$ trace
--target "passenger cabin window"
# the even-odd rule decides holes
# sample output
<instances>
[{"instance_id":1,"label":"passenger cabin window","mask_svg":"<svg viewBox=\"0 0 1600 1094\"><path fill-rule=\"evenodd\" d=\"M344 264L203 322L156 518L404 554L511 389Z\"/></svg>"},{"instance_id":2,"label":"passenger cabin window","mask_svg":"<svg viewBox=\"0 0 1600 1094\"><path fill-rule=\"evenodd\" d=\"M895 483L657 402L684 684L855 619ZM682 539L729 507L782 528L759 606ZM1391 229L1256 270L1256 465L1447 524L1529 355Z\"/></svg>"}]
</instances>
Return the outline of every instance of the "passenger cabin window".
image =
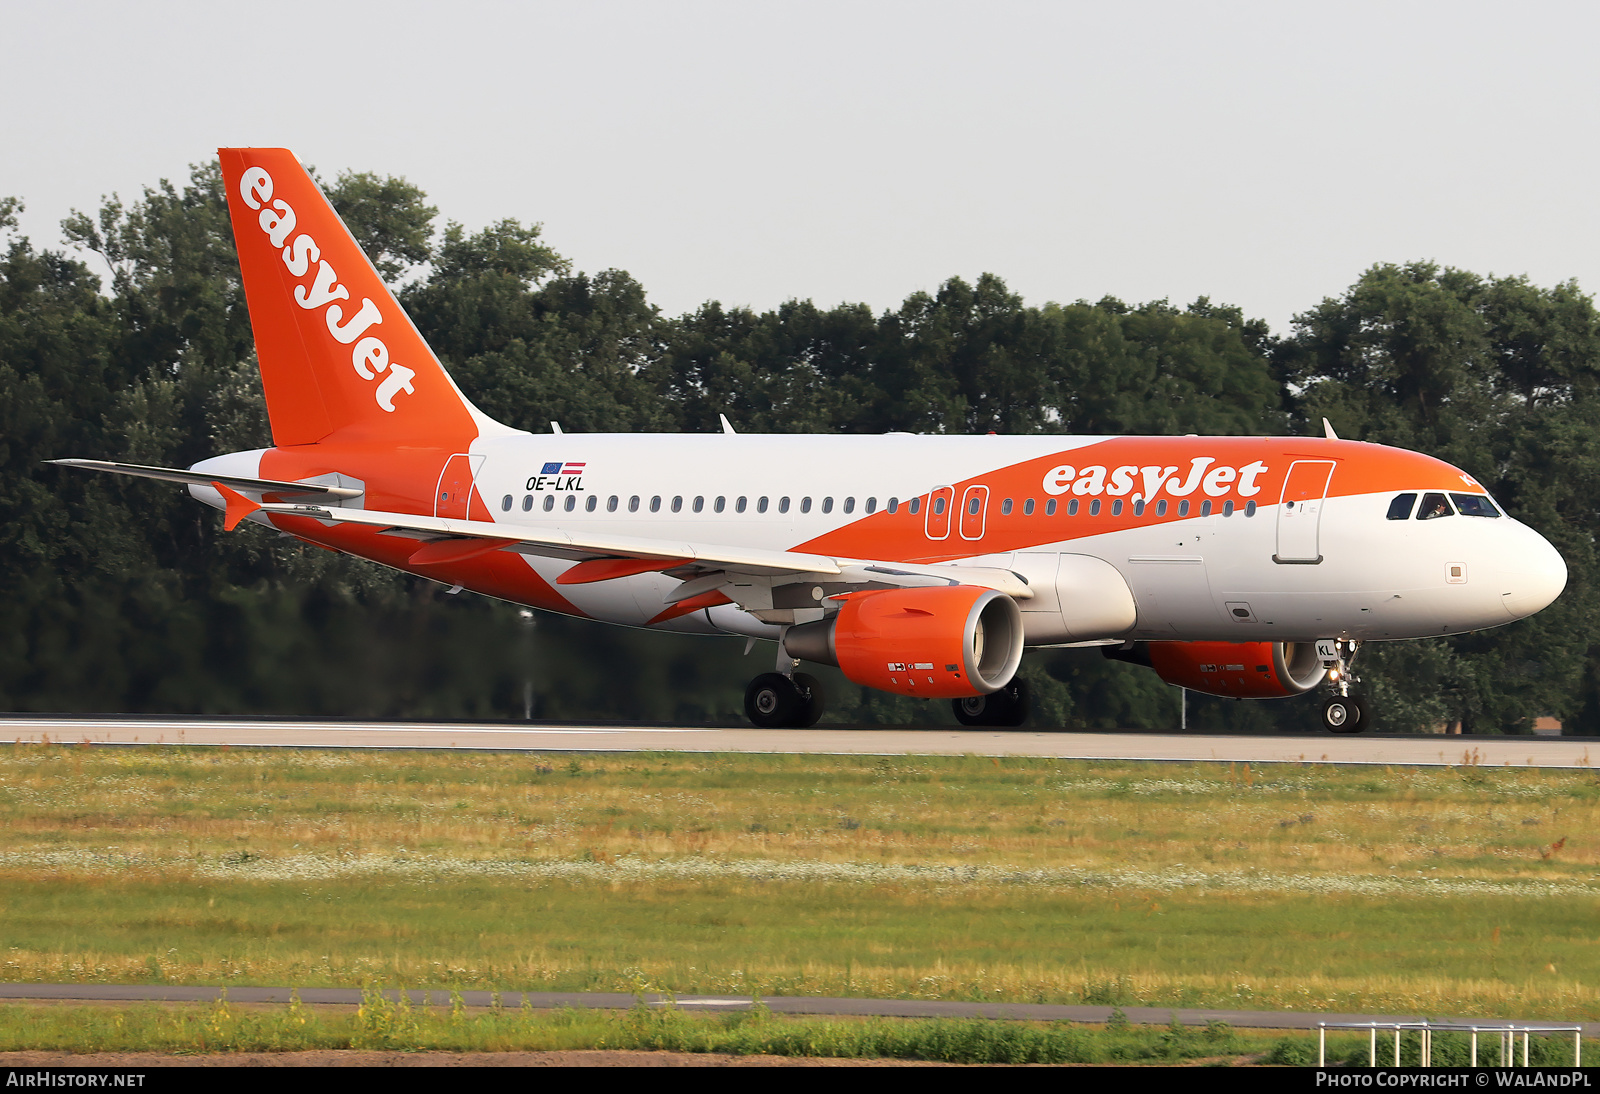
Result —
<instances>
[{"instance_id":1,"label":"passenger cabin window","mask_svg":"<svg viewBox=\"0 0 1600 1094\"><path fill-rule=\"evenodd\" d=\"M532 510L534 502L533 495L529 494L523 498L521 507L524 512L528 512Z\"/></svg>"},{"instance_id":2,"label":"passenger cabin window","mask_svg":"<svg viewBox=\"0 0 1600 1094\"><path fill-rule=\"evenodd\" d=\"M651 499L649 508L652 513L659 512L661 507L661 496L653 496Z\"/></svg>"},{"instance_id":3,"label":"passenger cabin window","mask_svg":"<svg viewBox=\"0 0 1600 1094\"><path fill-rule=\"evenodd\" d=\"M676 496L672 499L671 506L671 511L675 513L681 512L683 502L683 498L680 496Z\"/></svg>"},{"instance_id":4,"label":"passenger cabin window","mask_svg":"<svg viewBox=\"0 0 1600 1094\"><path fill-rule=\"evenodd\" d=\"M1416 520L1429 520L1454 515L1454 511L1451 507L1449 500L1441 493L1429 493L1424 495L1416 515Z\"/></svg>"},{"instance_id":5,"label":"passenger cabin window","mask_svg":"<svg viewBox=\"0 0 1600 1094\"><path fill-rule=\"evenodd\" d=\"M587 498L585 506L587 512L592 512L596 511L599 499L597 495L591 495Z\"/></svg>"},{"instance_id":6,"label":"passenger cabin window","mask_svg":"<svg viewBox=\"0 0 1600 1094\"><path fill-rule=\"evenodd\" d=\"M1213 508L1213 503L1209 500L1202 501L1201 510L1201 517L1207 517L1211 516Z\"/></svg>"},{"instance_id":7,"label":"passenger cabin window","mask_svg":"<svg viewBox=\"0 0 1600 1094\"><path fill-rule=\"evenodd\" d=\"M911 498L908 504L908 512L914 515L920 511L920 497ZM939 511L942 512L943 500L941 497Z\"/></svg>"},{"instance_id":8,"label":"passenger cabin window","mask_svg":"<svg viewBox=\"0 0 1600 1094\"><path fill-rule=\"evenodd\" d=\"M1112 507L1112 516L1119 516L1123 513L1124 504L1122 500L1118 499L1113 502ZM1143 503L1141 502L1141 508Z\"/></svg>"},{"instance_id":9,"label":"passenger cabin window","mask_svg":"<svg viewBox=\"0 0 1600 1094\"><path fill-rule=\"evenodd\" d=\"M1257 503L1252 500L1246 503L1245 512L1246 517L1253 517L1257 510Z\"/></svg>"},{"instance_id":10,"label":"passenger cabin window","mask_svg":"<svg viewBox=\"0 0 1600 1094\"><path fill-rule=\"evenodd\" d=\"M897 513L899 505L899 502L897 498L891 497L887 503L887 512L892 515Z\"/></svg>"},{"instance_id":11,"label":"passenger cabin window","mask_svg":"<svg viewBox=\"0 0 1600 1094\"><path fill-rule=\"evenodd\" d=\"M1033 515L1035 508L1035 500L1031 498L1025 500L1023 510L1025 515Z\"/></svg>"},{"instance_id":12,"label":"passenger cabin window","mask_svg":"<svg viewBox=\"0 0 1600 1094\"><path fill-rule=\"evenodd\" d=\"M693 502L693 512L698 513L702 512L704 508L705 500L703 496L696 496Z\"/></svg>"},{"instance_id":13,"label":"passenger cabin window","mask_svg":"<svg viewBox=\"0 0 1600 1094\"><path fill-rule=\"evenodd\" d=\"M812 503L812 499L809 497L805 497L801 499L800 508L800 513L810 513Z\"/></svg>"},{"instance_id":14,"label":"passenger cabin window","mask_svg":"<svg viewBox=\"0 0 1600 1094\"><path fill-rule=\"evenodd\" d=\"M935 515L942 515L945 509L945 499L942 495L934 499L933 504L933 511Z\"/></svg>"},{"instance_id":15,"label":"passenger cabin window","mask_svg":"<svg viewBox=\"0 0 1600 1094\"><path fill-rule=\"evenodd\" d=\"M640 496L631 496L628 505L629 512L637 512L640 506Z\"/></svg>"},{"instance_id":16,"label":"passenger cabin window","mask_svg":"<svg viewBox=\"0 0 1600 1094\"><path fill-rule=\"evenodd\" d=\"M547 512L552 511L555 503L555 497L552 493L545 496L543 508Z\"/></svg>"},{"instance_id":17,"label":"passenger cabin window","mask_svg":"<svg viewBox=\"0 0 1600 1094\"><path fill-rule=\"evenodd\" d=\"M1102 504L1099 499L1094 499L1090 505L1090 516L1098 516L1101 510Z\"/></svg>"},{"instance_id":18,"label":"passenger cabin window","mask_svg":"<svg viewBox=\"0 0 1600 1094\"><path fill-rule=\"evenodd\" d=\"M721 513L725 510L725 496L720 496L715 499L713 506L714 512Z\"/></svg>"},{"instance_id":19,"label":"passenger cabin window","mask_svg":"<svg viewBox=\"0 0 1600 1094\"><path fill-rule=\"evenodd\" d=\"M619 500L618 496L613 495L608 498L607 505L607 512L614 512L618 509Z\"/></svg>"},{"instance_id":20,"label":"passenger cabin window","mask_svg":"<svg viewBox=\"0 0 1600 1094\"><path fill-rule=\"evenodd\" d=\"M736 502L736 512L741 513L745 512L747 507L747 498L741 495Z\"/></svg>"},{"instance_id":21,"label":"passenger cabin window","mask_svg":"<svg viewBox=\"0 0 1600 1094\"><path fill-rule=\"evenodd\" d=\"M1416 493L1404 493L1394 497L1389 506L1386 519L1393 521L1398 520L1407 520L1410 516L1417 497Z\"/></svg>"},{"instance_id":22,"label":"passenger cabin window","mask_svg":"<svg viewBox=\"0 0 1600 1094\"><path fill-rule=\"evenodd\" d=\"M764 496L758 499L756 507L758 513L765 513L768 507L769 501L767 497Z\"/></svg>"},{"instance_id":23,"label":"passenger cabin window","mask_svg":"<svg viewBox=\"0 0 1600 1094\"><path fill-rule=\"evenodd\" d=\"M825 497L821 504L821 509L822 513L827 514L832 512L833 505L833 501L832 497Z\"/></svg>"},{"instance_id":24,"label":"passenger cabin window","mask_svg":"<svg viewBox=\"0 0 1600 1094\"><path fill-rule=\"evenodd\" d=\"M1488 497L1481 495L1451 493L1450 497L1455 503L1457 510L1461 515L1481 517L1497 517L1501 515Z\"/></svg>"},{"instance_id":25,"label":"passenger cabin window","mask_svg":"<svg viewBox=\"0 0 1600 1094\"><path fill-rule=\"evenodd\" d=\"M565 511L570 512L575 511L577 499L575 495L569 494L565 501L564 507Z\"/></svg>"},{"instance_id":26,"label":"passenger cabin window","mask_svg":"<svg viewBox=\"0 0 1600 1094\"><path fill-rule=\"evenodd\" d=\"M787 497L782 497L779 502L778 509L779 513L788 513L790 506L790 499Z\"/></svg>"},{"instance_id":27,"label":"passenger cabin window","mask_svg":"<svg viewBox=\"0 0 1600 1094\"><path fill-rule=\"evenodd\" d=\"M512 509L513 499L511 495L505 495L502 501L502 510L508 512Z\"/></svg>"},{"instance_id":28,"label":"passenger cabin window","mask_svg":"<svg viewBox=\"0 0 1600 1094\"><path fill-rule=\"evenodd\" d=\"M865 502L865 513L869 515L873 514L876 510L877 503L875 497L869 497Z\"/></svg>"}]
</instances>

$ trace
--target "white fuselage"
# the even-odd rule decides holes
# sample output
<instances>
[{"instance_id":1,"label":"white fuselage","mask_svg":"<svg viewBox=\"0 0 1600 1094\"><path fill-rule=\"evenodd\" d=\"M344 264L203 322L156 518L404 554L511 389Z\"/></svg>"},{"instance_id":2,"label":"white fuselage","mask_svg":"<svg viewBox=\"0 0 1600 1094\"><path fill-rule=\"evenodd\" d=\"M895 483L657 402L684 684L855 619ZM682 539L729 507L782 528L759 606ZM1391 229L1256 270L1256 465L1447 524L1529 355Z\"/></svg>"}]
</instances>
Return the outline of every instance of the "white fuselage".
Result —
<instances>
[{"instance_id":1,"label":"white fuselage","mask_svg":"<svg viewBox=\"0 0 1600 1094\"><path fill-rule=\"evenodd\" d=\"M1070 621L1083 589L1054 583L1062 556L1100 559L1119 573L1137 606L1137 623L1119 636L1029 632L1032 645L1078 637L1218 641L1418 638L1507 624L1548 604L1565 584L1565 563L1543 537L1514 519L1452 513L1447 520L1386 519L1396 495L1442 490L1439 467L1453 474L1454 489L1481 491L1469 478L1434 460L1410 482L1406 468L1428 458L1376 446L1302 439L1031 437L557 434L507 432L477 438L468 455L475 518L518 527L597 531L646 539L815 552L841 558L995 566L1022 574L1034 589L1024 613L1059 612ZM583 616L640 627L657 618L679 579L661 572L559 587L561 595ZM1147 499L1140 488L1160 479L1124 474L1120 496L1110 473L1102 485L1080 474L1076 491L1038 470L1117 445L1134 450L1130 471L1154 451L1148 471L1179 470ZM667 629L777 637L778 627L727 603L653 623ZM1321 460L1335 469L1324 497L1285 506L1287 464ZM210 459L196 468L245 475L260 474L261 452ZM524 555L523 562L551 586L573 563L567 559ZM1200 484L1207 467L1244 467L1257 453L1265 471L1221 474ZM445 471L433 492L439 516L450 503ZM941 487L950 487L942 518L934 512ZM197 486L195 496L220 506L216 492ZM1379 487L1346 492L1340 487L1370 479ZM1192 462L1188 495L1174 494ZM349 469L370 480L373 470Z\"/></svg>"}]
</instances>

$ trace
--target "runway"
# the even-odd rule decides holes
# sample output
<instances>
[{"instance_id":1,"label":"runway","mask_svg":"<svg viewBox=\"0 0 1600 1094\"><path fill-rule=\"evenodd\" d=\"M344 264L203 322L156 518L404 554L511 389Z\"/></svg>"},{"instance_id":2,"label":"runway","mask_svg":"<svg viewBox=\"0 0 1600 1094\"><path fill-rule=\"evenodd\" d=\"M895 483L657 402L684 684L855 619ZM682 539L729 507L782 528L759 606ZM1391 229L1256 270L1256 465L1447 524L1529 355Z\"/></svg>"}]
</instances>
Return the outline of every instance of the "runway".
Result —
<instances>
[{"instance_id":1,"label":"runway","mask_svg":"<svg viewBox=\"0 0 1600 1094\"><path fill-rule=\"evenodd\" d=\"M1419 1015L1251 1011L1227 1009L1014 1003L795 996L763 996L760 1003L773 1013L795 1015L919 1018L985 1018L994 1020L1055 1021L1102 1024L1112 1020L1114 1009L1121 1009L1124 1020L1136 1024L1165 1026L1174 1021L1193 1027L1221 1021L1240 1029L1316 1029L1319 1023L1415 1023L1425 1020ZM303 1004L315 1006L359 1006L365 999L361 989L290 987L0 983L0 1000L41 1002L154 1003L214 1003L226 998L231 1004L286 1005L297 995ZM466 989L457 993L463 1006L546 1009L565 1007L599 1010L627 1010L641 1003L697 1011L750 1010L756 1003L751 996L708 996L581 992L499 992ZM453 1003L450 990L408 989L405 994L412 1005L446 1007ZM1561 1022L1565 1025L1581 1025L1584 1037L1600 1035L1600 1022ZM1511 1024L1503 1019L1449 1019L1456 1022L1476 1022L1486 1027ZM387 988L380 994L396 1001L400 992Z\"/></svg>"},{"instance_id":2,"label":"runway","mask_svg":"<svg viewBox=\"0 0 1600 1094\"><path fill-rule=\"evenodd\" d=\"M215 746L267 748L447 749L538 752L629 752L778 753L853 755L976 755L1121 760L1580 768L1592 767L1590 746L1600 746L1600 739L1567 737L1322 735L1237 736L1148 732L1047 732L1036 730L877 727L762 730L752 728L450 723L335 722L282 720L11 716L0 718L0 742L84 744L118 746Z\"/></svg>"}]
</instances>

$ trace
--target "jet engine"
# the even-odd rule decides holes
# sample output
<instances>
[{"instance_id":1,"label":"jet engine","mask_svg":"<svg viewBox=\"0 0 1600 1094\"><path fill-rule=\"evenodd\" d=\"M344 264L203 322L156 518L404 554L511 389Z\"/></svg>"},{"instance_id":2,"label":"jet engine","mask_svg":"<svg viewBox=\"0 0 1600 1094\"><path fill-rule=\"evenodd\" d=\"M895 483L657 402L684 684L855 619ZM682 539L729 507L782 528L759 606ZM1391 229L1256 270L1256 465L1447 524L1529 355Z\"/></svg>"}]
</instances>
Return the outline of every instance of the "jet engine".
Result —
<instances>
[{"instance_id":1,"label":"jet engine","mask_svg":"<svg viewBox=\"0 0 1600 1094\"><path fill-rule=\"evenodd\" d=\"M1019 666L1023 645L1023 619L1015 600L1002 592L973 586L955 585L867 591L842 595L840 610L829 618L788 628L783 647L794 658L838 666L851 682L882 690L921 698L965 698L991 694L1008 684Z\"/></svg>"},{"instance_id":2,"label":"jet engine","mask_svg":"<svg viewBox=\"0 0 1600 1094\"><path fill-rule=\"evenodd\" d=\"M1235 643L1211 642L1150 642L1129 651L1107 649L1107 656L1152 667L1164 682L1199 692L1229 698L1282 698L1301 694L1321 684L1328 671L1312 643L1276 642Z\"/></svg>"}]
</instances>

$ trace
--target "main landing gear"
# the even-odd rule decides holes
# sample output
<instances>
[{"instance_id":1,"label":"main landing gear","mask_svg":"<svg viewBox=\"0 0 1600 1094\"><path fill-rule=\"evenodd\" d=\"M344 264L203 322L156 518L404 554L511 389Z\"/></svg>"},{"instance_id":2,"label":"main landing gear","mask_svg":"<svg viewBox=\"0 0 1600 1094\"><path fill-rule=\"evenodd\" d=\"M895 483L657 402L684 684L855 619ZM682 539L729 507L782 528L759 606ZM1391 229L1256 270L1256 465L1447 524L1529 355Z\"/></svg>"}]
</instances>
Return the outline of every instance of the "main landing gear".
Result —
<instances>
[{"instance_id":1,"label":"main landing gear","mask_svg":"<svg viewBox=\"0 0 1600 1094\"><path fill-rule=\"evenodd\" d=\"M809 674L796 671L799 662L788 653L780 638L774 672L764 673L754 678L746 688L744 707L748 720L758 728L809 728L817 723L825 710L825 696L820 682Z\"/></svg>"},{"instance_id":2,"label":"main landing gear","mask_svg":"<svg viewBox=\"0 0 1600 1094\"><path fill-rule=\"evenodd\" d=\"M745 695L745 709L748 719L759 728L808 728L816 724L825 709L825 698L819 681L809 674L798 672L787 674L772 672L759 675L749 683Z\"/></svg>"},{"instance_id":3,"label":"main landing gear","mask_svg":"<svg viewBox=\"0 0 1600 1094\"><path fill-rule=\"evenodd\" d=\"M1334 733L1358 733L1370 728L1370 718L1366 704L1360 697L1351 693L1351 685L1360 681L1350 670L1360 644L1352 641L1338 641L1335 646L1338 658L1329 671L1328 678L1335 691L1320 706L1323 727Z\"/></svg>"},{"instance_id":4,"label":"main landing gear","mask_svg":"<svg viewBox=\"0 0 1600 1094\"><path fill-rule=\"evenodd\" d=\"M1030 711L1030 696L1026 680L1014 677L1011 682L997 691L984 696L963 698L952 700L952 708L956 718L962 725L974 726L1016 727L1024 724Z\"/></svg>"}]
</instances>

